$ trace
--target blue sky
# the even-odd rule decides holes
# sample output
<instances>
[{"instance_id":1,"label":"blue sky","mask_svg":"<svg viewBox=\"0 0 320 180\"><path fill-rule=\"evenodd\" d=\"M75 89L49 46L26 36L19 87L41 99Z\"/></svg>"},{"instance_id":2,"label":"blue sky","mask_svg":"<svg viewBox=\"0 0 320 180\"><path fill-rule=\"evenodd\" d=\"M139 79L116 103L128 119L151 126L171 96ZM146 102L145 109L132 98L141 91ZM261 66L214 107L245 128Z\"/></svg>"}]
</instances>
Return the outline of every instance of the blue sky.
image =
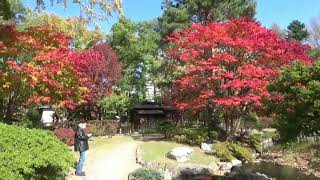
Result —
<instances>
[{"instance_id":1,"label":"blue sky","mask_svg":"<svg viewBox=\"0 0 320 180\"><path fill-rule=\"evenodd\" d=\"M320 20L320 0L257 0L257 12L256 19L260 21L263 25L269 27L274 22L285 28L292 20L297 19L303 22L308 25L312 17L318 17ZM151 19L158 17L162 14L161 5L162 0L123 0L123 7L126 17L130 18L136 21L146 20ZM66 17L67 16L72 16L79 15L79 11L77 7L71 5L65 9L58 5L52 6L54 7L48 6L47 9L50 12L56 12L56 14ZM117 20L116 14L114 17L110 18L107 22L101 23L101 26L104 32L109 32L111 27ZM33 8L35 0L23 0L23 3L27 6Z\"/></svg>"}]
</instances>

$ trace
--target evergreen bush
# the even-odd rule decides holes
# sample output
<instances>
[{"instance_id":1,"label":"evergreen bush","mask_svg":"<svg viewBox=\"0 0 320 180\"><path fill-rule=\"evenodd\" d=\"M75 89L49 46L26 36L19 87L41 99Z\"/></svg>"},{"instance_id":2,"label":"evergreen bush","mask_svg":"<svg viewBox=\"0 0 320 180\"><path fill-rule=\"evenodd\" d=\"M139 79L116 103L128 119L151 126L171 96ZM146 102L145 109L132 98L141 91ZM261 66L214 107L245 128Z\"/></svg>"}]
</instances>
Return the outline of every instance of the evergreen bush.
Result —
<instances>
[{"instance_id":1,"label":"evergreen bush","mask_svg":"<svg viewBox=\"0 0 320 180\"><path fill-rule=\"evenodd\" d=\"M6 180L35 179L56 179L54 180L64 179L64 177L72 165L74 165L75 160L72 154L68 149L65 144L57 139L52 132L48 131L24 128L25 127L17 127L12 125L8 125L0 123L0 179Z\"/></svg>"}]
</instances>

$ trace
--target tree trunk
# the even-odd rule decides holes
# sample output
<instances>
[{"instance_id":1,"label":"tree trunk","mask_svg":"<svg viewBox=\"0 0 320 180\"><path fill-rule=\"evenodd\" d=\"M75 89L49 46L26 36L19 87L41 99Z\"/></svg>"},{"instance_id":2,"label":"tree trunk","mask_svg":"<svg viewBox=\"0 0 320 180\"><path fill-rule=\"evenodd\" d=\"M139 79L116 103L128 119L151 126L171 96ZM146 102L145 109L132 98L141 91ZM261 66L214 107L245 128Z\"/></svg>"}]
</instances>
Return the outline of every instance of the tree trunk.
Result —
<instances>
[{"instance_id":1,"label":"tree trunk","mask_svg":"<svg viewBox=\"0 0 320 180\"><path fill-rule=\"evenodd\" d=\"M219 120L217 112L218 113L219 113L217 109L212 105L211 104L208 108L208 116L207 120L208 128L210 131L214 130L218 127L219 123Z\"/></svg>"}]
</instances>

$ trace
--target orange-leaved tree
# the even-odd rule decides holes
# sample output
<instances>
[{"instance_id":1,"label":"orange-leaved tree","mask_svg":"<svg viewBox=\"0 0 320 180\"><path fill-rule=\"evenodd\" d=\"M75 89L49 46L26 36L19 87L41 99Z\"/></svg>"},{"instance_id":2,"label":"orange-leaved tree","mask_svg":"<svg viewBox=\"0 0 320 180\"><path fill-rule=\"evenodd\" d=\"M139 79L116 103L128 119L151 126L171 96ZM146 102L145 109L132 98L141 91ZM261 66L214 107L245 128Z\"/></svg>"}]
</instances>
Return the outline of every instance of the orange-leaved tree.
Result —
<instances>
[{"instance_id":1,"label":"orange-leaved tree","mask_svg":"<svg viewBox=\"0 0 320 180\"><path fill-rule=\"evenodd\" d=\"M14 25L0 25L0 91L1 110L0 115L1 119L9 122L14 120L19 111L27 106L33 105L50 104L63 107L75 108L76 105L84 101L84 97L88 90L82 83L83 80L74 67L70 59L71 49L69 48L70 38L55 30L55 28L49 25L38 26L29 28L21 32L17 30Z\"/></svg>"}]
</instances>

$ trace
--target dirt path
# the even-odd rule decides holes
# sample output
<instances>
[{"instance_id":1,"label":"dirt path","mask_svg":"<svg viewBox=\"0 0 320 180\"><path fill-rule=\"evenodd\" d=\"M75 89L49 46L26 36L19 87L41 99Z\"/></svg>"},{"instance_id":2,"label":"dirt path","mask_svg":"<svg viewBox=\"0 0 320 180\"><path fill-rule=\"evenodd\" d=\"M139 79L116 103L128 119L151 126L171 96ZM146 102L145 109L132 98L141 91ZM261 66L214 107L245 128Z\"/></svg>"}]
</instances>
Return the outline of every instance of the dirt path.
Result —
<instances>
[{"instance_id":1,"label":"dirt path","mask_svg":"<svg viewBox=\"0 0 320 180\"><path fill-rule=\"evenodd\" d=\"M105 148L105 146L102 146L91 151L89 151L87 160L85 166L85 171L87 176L84 178L73 176L67 179L70 180L127 180L128 174L134 170L139 167L136 163L136 149L138 145L137 141L129 140L130 141L125 141L112 144L112 149Z\"/></svg>"}]
</instances>

